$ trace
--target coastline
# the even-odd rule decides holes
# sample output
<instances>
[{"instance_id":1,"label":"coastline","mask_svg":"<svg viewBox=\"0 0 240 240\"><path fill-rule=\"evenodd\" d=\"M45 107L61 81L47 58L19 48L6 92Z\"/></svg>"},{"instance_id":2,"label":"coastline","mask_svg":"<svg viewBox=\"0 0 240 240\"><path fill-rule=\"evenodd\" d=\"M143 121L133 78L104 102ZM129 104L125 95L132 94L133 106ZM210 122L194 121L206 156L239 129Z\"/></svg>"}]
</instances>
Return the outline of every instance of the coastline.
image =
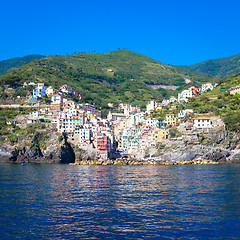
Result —
<instances>
[{"instance_id":1,"label":"coastline","mask_svg":"<svg viewBox=\"0 0 240 240\"><path fill-rule=\"evenodd\" d=\"M100 160L92 161L94 160L90 161L83 161L72 163L69 164L72 165L191 165L206 164L204 165L211 164L219 164L219 162L215 162L210 160L200 160L182 161L183 160L177 161L166 161L148 160Z\"/></svg>"},{"instance_id":2,"label":"coastline","mask_svg":"<svg viewBox=\"0 0 240 240\"><path fill-rule=\"evenodd\" d=\"M96 148L91 148L84 150L74 146L65 139L60 141L56 140L52 141L44 148L40 147L39 142L35 141L32 142L31 146L21 145L11 145L5 144L0 147L0 162L17 163L48 163L61 164L61 163L77 165L176 165L199 164L235 163L240 163L240 148L239 144L225 146L222 144L210 145L208 144L204 145L193 141L179 141L175 142L166 140L161 145L147 149L143 152L139 152L136 154L120 154L114 151L108 156L100 156Z\"/></svg>"}]
</instances>

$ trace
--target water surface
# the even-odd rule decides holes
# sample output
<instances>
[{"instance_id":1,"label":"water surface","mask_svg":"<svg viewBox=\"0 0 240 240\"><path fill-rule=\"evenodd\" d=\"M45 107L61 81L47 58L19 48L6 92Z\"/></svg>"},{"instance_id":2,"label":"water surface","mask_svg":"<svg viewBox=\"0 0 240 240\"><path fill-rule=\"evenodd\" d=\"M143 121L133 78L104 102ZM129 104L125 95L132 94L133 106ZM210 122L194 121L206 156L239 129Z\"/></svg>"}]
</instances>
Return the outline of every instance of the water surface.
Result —
<instances>
[{"instance_id":1,"label":"water surface","mask_svg":"<svg viewBox=\"0 0 240 240\"><path fill-rule=\"evenodd\" d=\"M24 166L17 164L7 164L1 163L0 171L0 239L240 239L240 165L236 164L210 165L158 166L77 166L50 164L28 164Z\"/></svg>"}]
</instances>

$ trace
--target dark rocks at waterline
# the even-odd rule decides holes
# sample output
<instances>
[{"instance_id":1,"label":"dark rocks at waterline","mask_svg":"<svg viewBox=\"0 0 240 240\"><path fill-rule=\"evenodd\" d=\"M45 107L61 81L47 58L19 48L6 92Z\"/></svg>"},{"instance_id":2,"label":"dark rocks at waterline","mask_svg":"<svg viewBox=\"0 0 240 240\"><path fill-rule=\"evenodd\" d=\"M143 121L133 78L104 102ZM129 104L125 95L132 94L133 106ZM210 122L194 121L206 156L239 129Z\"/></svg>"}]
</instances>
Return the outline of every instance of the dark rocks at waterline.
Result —
<instances>
[{"instance_id":1,"label":"dark rocks at waterline","mask_svg":"<svg viewBox=\"0 0 240 240\"><path fill-rule=\"evenodd\" d=\"M228 162L235 163L240 163L240 153L238 150L238 152L233 154L228 158L227 159Z\"/></svg>"},{"instance_id":2,"label":"dark rocks at waterline","mask_svg":"<svg viewBox=\"0 0 240 240\"><path fill-rule=\"evenodd\" d=\"M23 147L19 149L13 148L15 149L9 148L1 148L0 151L0 162L19 163L31 163L29 162L36 163L74 163L75 161L75 154L73 149L69 143L65 142L62 143L58 145L50 145L44 153L42 153L41 149L37 147L31 148Z\"/></svg>"},{"instance_id":3,"label":"dark rocks at waterline","mask_svg":"<svg viewBox=\"0 0 240 240\"><path fill-rule=\"evenodd\" d=\"M37 160L43 157L43 155L41 151L41 149L37 148L28 148L24 147L20 149L16 149L16 147L13 151L9 151L8 153L9 157L6 159L4 159L5 161L10 162L29 162L31 159L31 162L35 160Z\"/></svg>"},{"instance_id":4,"label":"dark rocks at waterline","mask_svg":"<svg viewBox=\"0 0 240 240\"><path fill-rule=\"evenodd\" d=\"M0 162L8 162L10 158L14 158L12 157L14 156L18 157L17 156L15 151L13 152L7 148L1 148L0 151Z\"/></svg>"},{"instance_id":5,"label":"dark rocks at waterline","mask_svg":"<svg viewBox=\"0 0 240 240\"><path fill-rule=\"evenodd\" d=\"M60 160L60 163L74 163L75 161L75 154L73 149L69 143L67 142L60 147L60 152L59 156Z\"/></svg>"},{"instance_id":6,"label":"dark rocks at waterline","mask_svg":"<svg viewBox=\"0 0 240 240\"><path fill-rule=\"evenodd\" d=\"M205 157L207 160L211 160L217 162L225 162L230 155L230 152L226 150L220 149L215 149L211 151L205 155Z\"/></svg>"},{"instance_id":7,"label":"dark rocks at waterline","mask_svg":"<svg viewBox=\"0 0 240 240\"><path fill-rule=\"evenodd\" d=\"M172 153L167 153L161 156L160 159L166 161L179 161L181 160L186 161L195 159L198 155L196 152L192 151L187 151L187 152L180 150L181 151L170 152Z\"/></svg>"},{"instance_id":8,"label":"dark rocks at waterline","mask_svg":"<svg viewBox=\"0 0 240 240\"><path fill-rule=\"evenodd\" d=\"M37 163L74 163L94 161L99 158L98 153L96 149L83 150L77 149L73 150L72 146L66 141L55 143L50 143L47 148L43 151L36 145L32 148L27 147L15 148L10 146L0 147L0 162L19 163L26 163L30 162ZM185 148L180 150L168 152L164 153L159 156L154 158L156 162L169 162L173 163L185 161L199 161L197 160L206 161L210 161L220 163L234 163L240 162L240 150L231 151L224 148L204 148L201 146L195 146L190 149ZM147 160L146 158L138 157L136 155L136 159L129 159L137 162L137 159L142 159ZM112 159L117 159L116 157Z\"/></svg>"}]
</instances>

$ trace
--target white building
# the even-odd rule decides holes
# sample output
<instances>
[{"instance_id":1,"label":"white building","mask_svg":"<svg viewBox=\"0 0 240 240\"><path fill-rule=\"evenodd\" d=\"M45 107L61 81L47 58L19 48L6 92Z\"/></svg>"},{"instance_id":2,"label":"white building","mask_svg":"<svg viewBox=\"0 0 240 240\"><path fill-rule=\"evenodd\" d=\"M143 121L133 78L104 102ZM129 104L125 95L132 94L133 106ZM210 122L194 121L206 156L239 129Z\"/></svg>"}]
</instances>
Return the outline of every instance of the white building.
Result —
<instances>
[{"instance_id":1,"label":"white building","mask_svg":"<svg viewBox=\"0 0 240 240\"><path fill-rule=\"evenodd\" d=\"M66 132L74 132L76 126L80 126L84 124L85 122L85 114L78 113L75 115L74 115L71 113L64 112L60 112L58 117L57 120L57 130L59 133Z\"/></svg>"},{"instance_id":2,"label":"white building","mask_svg":"<svg viewBox=\"0 0 240 240\"><path fill-rule=\"evenodd\" d=\"M51 99L52 104L62 104L63 103L63 99L61 95L55 94L57 95L53 95L52 94Z\"/></svg>"},{"instance_id":3,"label":"white building","mask_svg":"<svg viewBox=\"0 0 240 240\"><path fill-rule=\"evenodd\" d=\"M156 127L160 128L160 122L161 120L154 118L146 118L148 119L144 120L144 124L145 123L147 127L152 128Z\"/></svg>"},{"instance_id":4,"label":"white building","mask_svg":"<svg viewBox=\"0 0 240 240\"><path fill-rule=\"evenodd\" d=\"M199 129L203 129L210 128L214 127L212 126L212 122L210 118L204 117L201 117L194 119L194 122L193 127Z\"/></svg>"},{"instance_id":5,"label":"white building","mask_svg":"<svg viewBox=\"0 0 240 240\"><path fill-rule=\"evenodd\" d=\"M157 102L156 102L152 100L151 101L150 100L146 106L146 110L148 114L149 114L154 111L157 107Z\"/></svg>"},{"instance_id":6,"label":"white building","mask_svg":"<svg viewBox=\"0 0 240 240\"><path fill-rule=\"evenodd\" d=\"M119 110L123 110L124 112L124 114L129 115L131 113L139 113L141 110L140 106L133 104L124 103L120 103L118 107Z\"/></svg>"},{"instance_id":7,"label":"white building","mask_svg":"<svg viewBox=\"0 0 240 240\"><path fill-rule=\"evenodd\" d=\"M56 95L52 95L51 98L51 102L50 106L52 110L54 109L60 111L62 109L63 103L63 99L61 95L55 94Z\"/></svg>"},{"instance_id":8,"label":"white building","mask_svg":"<svg viewBox=\"0 0 240 240\"><path fill-rule=\"evenodd\" d=\"M193 97L192 92L192 90L188 89L186 90L184 90L180 93L178 93L178 102L188 102L188 98L189 98Z\"/></svg>"},{"instance_id":9,"label":"white building","mask_svg":"<svg viewBox=\"0 0 240 240\"><path fill-rule=\"evenodd\" d=\"M204 83L203 85L202 83L201 91L203 92L208 90L208 89L212 90L213 88L213 87L212 83Z\"/></svg>"},{"instance_id":10,"label":"white building","mask_svg":"<svg viewBox=\"0 0 240 240\"><path fill-rule=\"evenodd\" d=\"M180 111L178 115L178 118L182 118L191 113L193 113L193 109L184 109L180 110Z\"/></svg>"},{"instance_id":11,"label":"white building","mask_svg":"<svg viewBox=\"0 0 240 240\"><path fill-rule=\"evenodd\" d=\"M110 121L112 121L126 119L127 115L126 115L122 113L112 113L110 110L107 116L107 120Z\"/></svg>"},{"instance_id":12,"label":"white building","mask_svg":"<svg viewBox=\"0 0 240 240\"><path fill-rule=\"evenodd\" d=\"M76 102L70 99L70 100L64 102L64 99L63 101L64 105L63 103L63 107L67 109L68 108L76 108Z\"/></svg>"},{"instance_id":13,"label":"white building","mask_svg":"<svg viewBox=\"0 0 240 240\"><path fill-rule=\"evenodd\" d=\"M51 86L50 86L46 88L46 95L49 96L54 94L55 92L53 87Z\"/></svg>"},{"instance_id":14,"label":"white building","mask_svg":"<svg viewBox=\"0 0 240 240\"><path fill-rule=\"evenodd\" d=\"M44 85L44 83L38 83L36 87L33 91L33 97L38 98L36 97L41 98L44 96L45 96L46 88Z\"/></svg>"},{"instance_id":15,"label":"white building","mask_svg":"<svg viewBox=\"0 0 240 240\"><path fill-rule=\"evenodd\" d=\"M177 101L176 97L172 96L169 98L169 102L176 102Z\"/></svg>"},{"instance_id":16,"label":"white building","mask_svg":"<svg viewBox=\"0 0 240 240\"><path fill-rule=\"evenodd\" d=\"M60 87L60 91L67 94L72 94L72 93L74 90L74 88L69 86L65 84L66 85L64 85Z\"/></svg>"},{"instance_id":17,"label":"white building","mask_svg":"<svg viewBox=\"0 0 240 240\"><path fill-rule=\"evenodd\" d=\"M138 114L130 115L128 116L127 121L127 127L133 127L138 124L144 121L144 115L140 113L136 113Z\"/></svg>"},{"instance_id":18,"label":"white building","mask_svg":"<svg viewBox=\"0 0 240 240\"><path fill-rule=\"evenodd\" d=\"M76 126L74 132L74 141L75 145L78 145L78 147L84 149L84 150L89 147L89 145L91 142L92 133L91 128L85 125L83 126Z\"/></svg>"}]
</instances>

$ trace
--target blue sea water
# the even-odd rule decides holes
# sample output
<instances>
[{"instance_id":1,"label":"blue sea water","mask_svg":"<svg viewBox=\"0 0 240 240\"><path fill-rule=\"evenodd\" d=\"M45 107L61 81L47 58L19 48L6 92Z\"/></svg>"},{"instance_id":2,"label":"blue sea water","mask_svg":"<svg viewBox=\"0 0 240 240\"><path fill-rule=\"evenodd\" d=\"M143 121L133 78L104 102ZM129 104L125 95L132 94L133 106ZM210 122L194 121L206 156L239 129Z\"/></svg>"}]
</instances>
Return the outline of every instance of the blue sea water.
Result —
<instances>
[{"instance_id":1,"label":"blue sea water","mask_svg":"<svg viewBox=\"0 0 240 240\"><path fill-rule=\"evenodd\" d=\"M0 163L0 239L240 239L240 164L164 166L79 166L49 164L28 164L24 166L17 164L10 164Z\"/></svg>"}]
</instances>

